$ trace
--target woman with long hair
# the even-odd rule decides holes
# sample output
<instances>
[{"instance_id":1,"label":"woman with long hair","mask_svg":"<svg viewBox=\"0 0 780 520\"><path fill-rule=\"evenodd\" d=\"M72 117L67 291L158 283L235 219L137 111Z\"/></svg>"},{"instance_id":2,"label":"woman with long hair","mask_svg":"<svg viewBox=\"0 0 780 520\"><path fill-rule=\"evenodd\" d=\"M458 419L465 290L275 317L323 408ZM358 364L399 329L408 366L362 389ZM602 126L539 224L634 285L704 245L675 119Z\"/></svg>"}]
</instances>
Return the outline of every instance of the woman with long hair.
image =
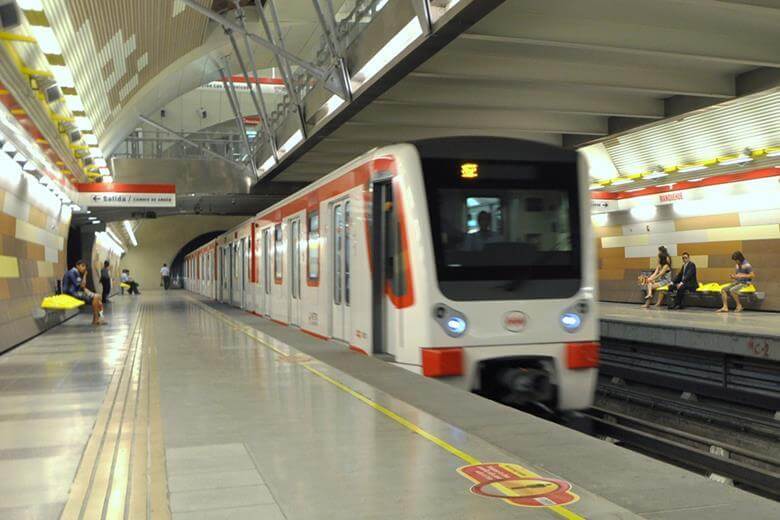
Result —
<instances>
[{"instance_id":1,"label":"woman with long hair","mask_svg":"<svg viewBox=\"0 0 780 520\"><path fill-rule=\"evenodd\" d=\"M646 293L644 298L645 302L641 307L648 308L653 295L653 291L659 288L667 286L671 283L671 258L665 245L658 248L658 263L653 273L649 276L639 281ZM663 293L659 293L658 300L655 305L656 307L660 306L663 300Z\"/></svg>"}]
</instances>

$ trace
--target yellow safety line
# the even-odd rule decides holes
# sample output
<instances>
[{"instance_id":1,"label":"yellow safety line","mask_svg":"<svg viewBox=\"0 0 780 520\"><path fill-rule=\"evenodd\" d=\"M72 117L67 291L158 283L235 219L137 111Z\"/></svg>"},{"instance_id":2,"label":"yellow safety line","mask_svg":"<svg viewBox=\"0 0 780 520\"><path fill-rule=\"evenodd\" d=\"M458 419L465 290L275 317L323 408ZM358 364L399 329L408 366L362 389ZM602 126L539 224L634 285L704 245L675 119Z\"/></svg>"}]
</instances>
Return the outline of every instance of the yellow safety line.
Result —
<instances>
[{"instance_id":1,"label":"yellow safety line","mask_svg":"<svg viewBox=\"0 0 780 520\"><path fill-rule=\"evenodd\" d=\"M416 434L422 437L469 464L474 465L482 463L479 459L457 448L440 438L432 434L405 418L319 370L306 364L300 364L301 367L333 385ZM288 354L261 339L255 334L249 332L250 328L234 320L196 300L188 295L196 305L230 325L233 329L243 333L265 347L281 355L288 356ZM551 511L568 520L585 520L585 518L563 506L540 506L544 509ZM516 464L532 477L540 477L542 476L520 465ZM512 493L505 489L504 492ZM509 493L507 498L512 498Z\"/></svg>"}]
</instances>

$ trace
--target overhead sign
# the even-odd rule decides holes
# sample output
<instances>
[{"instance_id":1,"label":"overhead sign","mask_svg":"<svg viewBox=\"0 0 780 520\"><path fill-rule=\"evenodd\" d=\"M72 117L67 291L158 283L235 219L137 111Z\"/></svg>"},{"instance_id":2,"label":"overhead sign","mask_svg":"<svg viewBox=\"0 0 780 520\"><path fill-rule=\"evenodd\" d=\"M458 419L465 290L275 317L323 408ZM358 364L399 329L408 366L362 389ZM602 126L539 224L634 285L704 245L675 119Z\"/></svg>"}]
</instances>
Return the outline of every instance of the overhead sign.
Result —
<instances>
[{"instance_id":1,"label":"overhead sign","mask_svg":"<svg viewBox=\"0 0 780 520\"><path fill-rule=\"evenodd\" d=\"M516 464L502 463L484 463L465 466L458 469L458 473L475 483L471 488L471 492L484 497L500 499L511 505L525 507L547 507L568 505L579 500L579 496L571 492L571 483L562 480L541 477Z\"/></svg>"},{"instance_id":2,"label":"overhead sign","mask_svg":"<svg viewBox=\"0 0 780 520\"><path fill-rule=\"evenodd\" d=\"M176 207L175 184L127 184L105 183L76 184L79 194L79 205L89 207Z\"/></svg>"}]
</instances>

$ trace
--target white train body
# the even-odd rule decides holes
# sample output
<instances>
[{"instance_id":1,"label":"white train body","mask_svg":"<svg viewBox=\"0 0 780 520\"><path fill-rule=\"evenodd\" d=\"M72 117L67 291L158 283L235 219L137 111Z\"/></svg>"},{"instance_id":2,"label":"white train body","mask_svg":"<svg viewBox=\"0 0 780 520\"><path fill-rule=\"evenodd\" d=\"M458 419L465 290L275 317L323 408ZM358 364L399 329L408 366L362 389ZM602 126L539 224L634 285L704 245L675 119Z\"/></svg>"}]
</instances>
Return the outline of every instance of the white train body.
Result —
<instances>
[{"instance_id":1,"label":"white train body","mask_svg":"<svg viewBox=\"0 0 780 520\"><path fill-rule=\"evenodd\" d=\"M185 261L185 288L322 338L337 340L356 351L382 357L415 371L509 403L540 400L561 411L589 408L594 396L598 361L595 257L590 228L590 201L586 168L578 168L576 153L543 145L508 139L456 138L395 145L373 150L189 254Z\"/></svg>"}]
</instances>

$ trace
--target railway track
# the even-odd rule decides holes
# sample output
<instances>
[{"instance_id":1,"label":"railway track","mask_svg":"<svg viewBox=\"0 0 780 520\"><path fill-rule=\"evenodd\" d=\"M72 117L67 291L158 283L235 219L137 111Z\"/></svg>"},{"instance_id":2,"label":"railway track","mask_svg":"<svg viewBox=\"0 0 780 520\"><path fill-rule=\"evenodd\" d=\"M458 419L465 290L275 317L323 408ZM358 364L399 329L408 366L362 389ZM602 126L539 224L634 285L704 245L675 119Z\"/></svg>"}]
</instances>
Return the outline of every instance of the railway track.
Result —
<instances>
[{"instance_id":1,"label":"railway track","mask_svg":"<svg viewBox=\"0 0 780 520\"><path fill-rule=\"evenodd\" d=\"M759 446L780 446L780 421L715 403L687 402L657 394L651 390L627 388L623 385L599 383L597 405L585 413L591 423L591 434L606 438L626 447L649 454L666 461L701 473L723 482L732 482L739 487L776 500L780 500L780 458L777 453ZM744 437L748 442L734 442Z\"/></svg>"}]
</instances>

